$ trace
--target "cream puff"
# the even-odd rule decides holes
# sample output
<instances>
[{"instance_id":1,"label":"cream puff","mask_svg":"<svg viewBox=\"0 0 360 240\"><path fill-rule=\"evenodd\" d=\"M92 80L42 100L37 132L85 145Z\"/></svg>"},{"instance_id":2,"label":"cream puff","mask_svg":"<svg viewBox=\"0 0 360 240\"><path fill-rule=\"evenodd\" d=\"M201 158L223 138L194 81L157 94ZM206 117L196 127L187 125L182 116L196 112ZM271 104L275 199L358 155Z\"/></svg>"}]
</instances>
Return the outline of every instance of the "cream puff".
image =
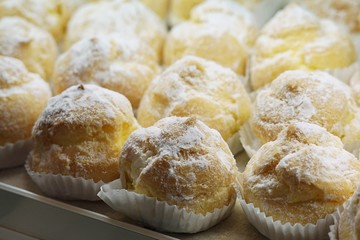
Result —
<instances>
[{"instance_id":1,"label":"cream puff","mask_svg":"<svg viewBox=\"0 0 360 240\"><path fill-rule=\"evenodd\" d=\"M237 174L236 162L229 148L218 132L210 128L200 121L194 118L182 117L169 117L160 120L151 127L139 129L132 133L126 142L120 156L120 175L122 186L129 191L155 198L159 201L164 201L168 204L183 208L189 212L206 215L206 213L213 212L215 208L222 208L228 205L235 199L235 181Z\"/></svg>"},{"instance_id":2,"label":"cream puff","mask_svg":"<svg viewBox=\"0 0 360 240\"><path fill-rule=\"evenodd\" d=\"M69 22L64 45L65 49L67 49L76 42L84 38L99 36L99 34L105 34L118 33L124 35L132 35L146 42L151 47L155 50L160 60L162 52L163 43L166 32L165 24L158 16L140 2L136 0L116 0L112 1L106 1L91 3L84 5L74 14Z\"/></svg>"},{"instance_id":3,"label":"cream puff","mask_svg":"<svg viewBox=\"0 0 360 240\"><path fill-rule=\"evenodd\" d=\"M57 41L61 40L63 36L66 24L66 16L63 11L62 1L58 0L2 0L0 3L0 17L15 16L23 18L37 26L46 30L52 34Z\"/></svg>"},{"instance_id":4,"label":"cream puff","mask_svg":"<svg viewBox=\"0 0 360 240\"><path fill-rule=\"evenodd\" d=\"M349 86L325 72L317 71L311 72L299 70L285 71L266 88L259 90L254 105L253 114L250 121L253 131L258 138L264 143L275 140L280 132L290 124L298 121L313 123L325 128L331 133L342 139L346 134L346 127L355 119L357 111L355 101Z\"/></svg>"},{"instance_id":5,"label":"cream puff","mask_svg":"<svg viewBox=\"0 0 360 240\"><path fill-rule=\"evenodd\" d=\"M298 5L292 4L279 11L263 28L255 43L250 65L250 82L254 91L270 83L286 70L331 70L348 67L356 61L356 53L354 45L349 35L345 33L334 23L330 21L321 19Z\"/></svg>"},{"instance_id":6,"label":"cream puff","mask_svg":"<svg viewBox=\"0 0 360 240\"><path fill-rule=\"evenodd\" d=\"M205 59L212 60L226 67L230 68L241 75L245 75L245 70L246 64L251 48L253 45L258 31L250 12L235 2L229 1L207 1L198 5L192 10L190 20L177 25L172 28L167 37L164 49L164 61L165 65L170 65L184 56L191 55L201 57Z\"/></svg>"},{"instance_id":7,"label":"cream puff","mask_svg":"<svg viewBox=\"0 0 360 240\"><path fill-rule=\"evenodd\" d=\"M40 75L43 79L48 80L50 79L58 52L56 43L51 34L41 28L36 26L22 18L16 17L5 17L0 19L0 55L21 59L29 71Z\"/></svg>"},{"instance_id":8,"label":"cream puff","mask_svg":"<svg viewBox=\"0 0 360 240\"><path fill-rule=\"evenodd\" d=\"M244 87L236 74L229 69L225 68L214 62L191 56L186 56L173 64L157 77L153 80L141 101L138 111L137 118L140 124L145 127L149 127L162 118L171 116L194 117L202 121L210 127L219 131L223 138L227 141L238 132L239 128L250 117L250 99Z\"/></svg>"},{"instance_id":9,"label":"cream puff","mask_svg":"<svg viewBox=\"0 0 360 240\"><path fill-rule=\"evenodd\" d=\"M281 132L276 140L265 144L259 150L249 161L241 177L242 195L247 203L251 203L268 217L272 217L274 222L279 221L283 224L288 223L292 225L298 223L304 225L309 223L316 224L319 219L324 219L328 214L332 214L340 206L354 193L360 181L360 162L355 156L343 149L343 144L339 138L326 131L326 129L313 124L302 122L297 122L289 125Z\"/></svg>"},{"instance_id":10,"label":"cream puff","mask_svg":"<svg viewBox=\"0 0 360 240\"><path fill-rule=\"evenodd\" d=\"M55 68L52 85L55 94L59 94L69 87L81 83L92 83L120 93L126 96L130 101L134 109L138 108L139 103L148 86L159 70L156 53L147 44L136 38L125 37L119 34L112 34L84 39L75 44L58 58Z\"/></svg>"},{"instance_id":11,"label":"cream puff","mask_svg":"<svg viewBox=\"0 0 360 240\"><path fill-rule=\"evenodd\" d=\"M100 87L95 85L77 85L69 88L61 94L50 99L49 103L37 121L33 129L32 136L34 143L34 148L29 157L29 169L37 173L51 173L51 174L76 177L92 180L96 182L100 181L107 182L111 181L119 177L118 167L119 167L118 159L123 145L131 132L139 127L133 113L130 102L121 94Z\"/></svg>"}]
</instances>

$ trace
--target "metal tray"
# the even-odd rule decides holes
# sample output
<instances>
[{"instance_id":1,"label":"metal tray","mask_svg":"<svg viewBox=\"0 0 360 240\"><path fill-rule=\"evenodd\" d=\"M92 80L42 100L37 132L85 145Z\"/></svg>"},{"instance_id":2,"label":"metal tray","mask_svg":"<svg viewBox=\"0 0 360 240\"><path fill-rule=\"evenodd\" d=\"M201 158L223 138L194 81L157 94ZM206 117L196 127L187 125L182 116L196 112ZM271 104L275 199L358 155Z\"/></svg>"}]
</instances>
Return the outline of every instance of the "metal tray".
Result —
<instances>
[{"instance_id":1,"label":"metal tray","mask_svg":"<svg viewBox=\"0 0 360 240\"><path fill-rule=\"evenodd\" d=\"M0 239L17 239L21 240L42 239L196 239L200 240L221 239L265 239L248 221L241 208L239 203L236 204L231 216L212 228L206 231L195 234L182 234L160 233L145 228L139 223L135 222L121 214L114 211L104 203L100 201L96 202L80 201L63 201L54 199L44 196L40 190L32 181L25 171L24 166L15 168L0 170ZM248 159L244 152L237 156L239 170L243 169Z\"/></svg>"}]
</instances>

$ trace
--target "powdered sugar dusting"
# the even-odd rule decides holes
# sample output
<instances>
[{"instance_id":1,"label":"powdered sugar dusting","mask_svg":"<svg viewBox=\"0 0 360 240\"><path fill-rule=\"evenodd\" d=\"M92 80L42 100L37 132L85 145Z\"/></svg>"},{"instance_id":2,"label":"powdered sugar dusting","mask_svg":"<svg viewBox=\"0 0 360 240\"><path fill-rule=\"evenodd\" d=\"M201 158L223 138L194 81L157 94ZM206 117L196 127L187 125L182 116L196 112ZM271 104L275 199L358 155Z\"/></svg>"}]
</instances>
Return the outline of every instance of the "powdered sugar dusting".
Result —
<instances>
[{"instance_id":1,"label":"powdered sugar dusting","mask_svg":"<svg viewBox=\"0 0 360 240\"><path fill-rule=\"evenodd\" d=\"M144 96L141 103L138 114L139 123L149 126L156 121L149 123L147 118L159 119L170 116L191 116L199 119L220 132L224 139L228 139L241 128L240 127L250 114L250 99L237 75L229 69L225 68L214 62L205 60L201 58L192 56L186 56L178 61L168 68L152 82Z\"/></svg>"},{"instance_id":2,"label":"powdered sugar dusting","mask_svg":"<svg viewBox=\"0 0 360 240\"><path fill-rule=\"evenodd\" d=\"M318 71L310 72L296 70L292 71L288 71L280 75L269 87L259 91L256 100L253 118L254 123L261 127L265 131L273 133L275 138L278 135L273 131L279 131L279 129L275 129L274 125L282 126L280 130L291 122L300 121L315 123L326 128L339 137L343 137L345 127L348 123L348 118L344 117L344 114L352 115L355 110L354 100L352 96L351 89L345 84L326 73ZM334 114L329 115L329 108Z\"/></svg>"},{"instance_id":3,"label":"powdered sugar dusting","mask_svg":"<svg viewBox=\"0 0 360 240\"><path fill-rule=\"evenodd\" d=\"M37 124L43 124L51 126L48 130L51 134L52 127L56 127L56 123L83 124L91 124L100 127L115 120L118 115L127 116L129 117L133 115L130 103L124 96L109 90L93 85L80 85L71 87L61 94L50 99L48 105L34 127L34 135L37 135L36 129L37 130L41 131ZM122 104L122 108L117 107Z\"/></svg>"},{"instance_id":4,"label":"powdered sugar dusting","mask_svg":"<svg viewBox=\"0 0 360 240\"><path fill-rule=\"evenodd\" d=\"M27 74L27 71L23 63L19 60L13 58L7 57L0 57L0 83L1 89L9 88L20 84L23 82L26 82L31 80L23 76Z\"/></svg>"},{"instance_id":5,"label":"powdered sugar dusting","mask_svg":"<svg viewBox=\"0 0 360 240\"><path fill-rule=\"evenodd\" d=\"M214 134L214 130L209 129L205 124L192 118L169 117L160 120L154 126L137 130L130 137L124 146L122 154L120 157L120 165L128 165L127 161L131 161L131 165L129 173L133 186L137 186L142 180L144 176L158 168L158 171L163 168L158 164L166 160L161 166L166 166L166 171L160 176L153 176L161 179L170 179L175 182L171 186L176 189L178 193L196 183L199 184L198 175L205 171L219 171L225 174L234 174L236 171L236 165L229 149L219 133ZM172 191L167 193L167 198L176 201L177 197L183 200L190 200L195 197L191 193L176 195ZM119 171L124 171L123 166ZM124 176L125 172L119 175ZM126 181L122 177L122 181ZM189 191L194 193L193 190Z\"/></svg>"},{"instance_id":6,"label":"powdered sugar dusting","mask_svg":"<svg viewBox=\"0 0 360 240\"><path fill-rule=\"evenodd\" d=\"M360 2L357 0L319 0L315 1L311 0L306 0L304 1L299 1L302 5L306 7L311 11L323 18L328 18L335 22L343 27L347 28L354 32L360 32L360 20L359 16L360 8Z\"/></svg>"},{"instance_id":7,"label":"powdered sugar dusting","mask_svg":"<svg viewBox=\"0 0 360 240\"><path fill-rule=\"evenodd\" d=\"M311 145L309 147L303 148L296 152L288 155L281 159L274 170L279 172L286 171L296 177L298 182L303 182L310 185L311 184L317 185L319 188L323 188L323 182L328 184L333 183L335 184L339 182L346 181L347 178L353 178L359 175L359 171L351 167L350 160L355 161L354 156L348 152L337 148L325 147L319 147ZM334 197L329 194L324 197L330 200ZM326 188L321 190L326 191Z\"/></svg>"},{"instance_id":8,"label":"powdered sugar dusting","mask_svg":"<svg viewBox=\"0 0 360 240\"><path fill-rule=\"evenodd\" d=\"M322 20L307 10L295 4L291 4L277 13L263 28L259 37L255 43L251 67L251 82L254 89L262 87L271 82L283 72L287 70L297 69L312 70L326 70L344 68L353 64L356 59L354 48L349 36L345 33L334 23L327 20Z\"/></svg>"},{"instance_id":9,"label":"powdered sugar dusting","mask_svg":"<svg viewBox=\"0 0 360 240\"><path fill-rule=\"evenodd\" d=\"M352 194L355 186L360 183L360 162L350 153L344 150L340 139L327 132L326 129L313 124L298 122L290 125L280 133L279 138L262 146L249 162L244 172L244 186L255 195L263 197L268 200L278 201L279 200L289 203L303 202L332 201L339 202L340 206L346 199L346 195ZM304 195L304 189L308 189Z\"/></svg>"},{"instance_id":10,"label":"powdered sugar dusting","mask_svg":"<svg viewBox=\"0 0 360 240\"><path fill-rule=\"evenodd\" d=\"M164 24L157 15L137 1L133 0L117 0L113 1L107 1L85 5L75 13L69 23L67 33L66 46L69 47L79 39L97 36L99 33L108 34L115 32L125 35L134 35L141 38L157 51L161 48L163 39L166 32Z\"/></svg>"}]
</instances>

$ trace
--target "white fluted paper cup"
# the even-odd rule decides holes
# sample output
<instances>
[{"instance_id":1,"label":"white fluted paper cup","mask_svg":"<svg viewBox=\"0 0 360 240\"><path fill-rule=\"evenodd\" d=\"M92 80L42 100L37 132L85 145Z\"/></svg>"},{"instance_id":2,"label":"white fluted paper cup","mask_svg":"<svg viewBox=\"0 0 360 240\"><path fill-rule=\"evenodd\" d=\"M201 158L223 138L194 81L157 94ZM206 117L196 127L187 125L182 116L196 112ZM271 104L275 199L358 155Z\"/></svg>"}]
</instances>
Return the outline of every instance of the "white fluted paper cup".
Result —
<instances>
[{"instance_id":1,"label":"white fluted paper cup","mask_svg":"<svg viewBox=\"0 0 360 240\"><path fill-rule=\"evenodd\" d=\"M282 8L291 1L289 0L265 0L263 1L254 1L256 5L255 8L251 9L254 15L257 25L261 27L265 25L273 16L276 12Z\"/></svg>"},{"instance_id":2,"label":"white fluted paper cup","mask_svg":"<svg viewBox=\"0 0 360 240\"><path fill-rule=\"evenodd\" d=\"M360 63L356 62L347 67L334 69L324 70L339 80L347 84L348 85L350 85L350 81L352 77L358 69Z\"/></svg>"},{"instance_id":3,"label":"white fluted paper cup","mask_svg":"<svg viewBox=\"0 0 360 240\"><path fill-rule=\"evenodd\" d=\"M330 240L338 240L338 221L336 220L333 225L330 226L330 231L328 235L329 235Z\"/></svg>"},{"instance_id":4,"label":"white fluted paper cup","mask_svg":"<svg viewBox=\"0 0 360 240\"><path fill-rule=\"evenodd\" d=\"M28 162L26 162L25 167L28 174L31 178L42 191L48 196L68 200L79 200L98 201L101 199L96 195L99 191L101 186L105 184L103 181L95 182L93 180L85 179L81 177L65 176L65 175L46 173L41 173L33 171L30 168Z\"/></svg>"},{"instance_id":5,"label":"white fluted paper cup","mask_svg":"<svg viewBox=\"0 0 360 240\"><path fill-rule=\"evenodd\" d=\"M226 141L230 149L234 156L235 155L239 153L244 150L240 141L240 139L239 132L236 132L235 134Z\"/></svg>"},{"instance_id":6,"label":"white fluted paper cup","mask_svg":"<svg viewBox=\"0 0 360 240\"><path fill-rule=\"evenodd\" d=\"M340 217L341 214L344 210L346 206L349 202L347 200L343 205L336 210L336 214L334 218L334 224L330 226L330 230L328 234L330 240L338 240L338 229Z\"/></svg>"},{"instance_id":7,"label":"white fluted paper cup","mask_svg":"<svg viewBox=\"0 0 360 240\"><path fill-rule=\"evenodd\" d=\"M358 58L359 60L360 54L360 33L354 33L350 34L352 40L355 46Z\"/></svg>"},{"instance_id":8,"label":"white fluted paper cup","mask_svg":"<svg viewBox=\"0 0 360 240\"><path fill-rule=\"evenodd\" d=\"M339 218L338 212L331 214L326 215L325 219L319 219L316 224L306 224L305 226L299 223L293 225L289 223L283 224L279 220L275 222L271 216L267 216L256 207L251 203L246 203L246 201L240 197L239 200L245 214L252 225L262 234L268 238L272 240L274 239L279 240L286 239L309 240L328 239L329 227L334 224L334 220Z\"/></svg>"},{"instance_id":9,"label":"white fluted paper cup","mask_svg":"<svg viewBox=\"0 0 360 240\"><path fill-rule=\"evenodd\" d=\"M31 138L26 140L22 140L18 141L15 143L9 143L2 146L0 146L0 169L14 167L19 166L24 164L33 146Z\"/></svg>"},{"instance_id":10,"label":"white fluted paper cup","mask_svg":"<svg viewBox=\"0 0 360 240\"><path fill-rule=\"evenodd\" d=\"M242 126L239 131L240 141L244 149L249 157L250 158L259 150L262 145L260 139L256 137L251 127L250 121L246 121Z\"/></svg>"},{"instance_id":11,"label":"white fluted paper cup","mask_svg":"<svg viewBox=\"0 0 360 240\"><path fill-rule=\"evenodd\" d=\"M349 152L353 154L356 158L360 159L360 141L352 141L350 142L345 142L344 145L344 149Z\"/></svg>"},{"instance_id":12,"label":"white fluted paper cup","mask_svg":"<svg viewBox=\"0 0 360 240\"><path fill-rule=\"evenodd\" d=\"M183 233L194 233L206 230L219 222L229 216L236 200L235 193L233 200L229 205L219 209L215 209L213 213L208 213L205 215L192 213L173 205L170 205L163 201L159 201L155 198L122 189L120 178L110 183L103 185L98 195L103 201L116 211L123 213L128 217L136 221L141 222L145 225L160 231Z\"/></svg>"}]
</instances>

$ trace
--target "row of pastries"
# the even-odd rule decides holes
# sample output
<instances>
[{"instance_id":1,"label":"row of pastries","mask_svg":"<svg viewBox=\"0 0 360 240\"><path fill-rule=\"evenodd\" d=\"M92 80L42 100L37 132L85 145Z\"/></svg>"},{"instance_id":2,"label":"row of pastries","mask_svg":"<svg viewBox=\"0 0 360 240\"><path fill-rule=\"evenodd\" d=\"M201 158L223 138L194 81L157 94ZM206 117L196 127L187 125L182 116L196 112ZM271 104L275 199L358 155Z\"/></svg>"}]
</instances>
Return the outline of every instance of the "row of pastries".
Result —
<instances>
[{"instance_id":1,"label":"row of pastries","mask_svg":"<svg viewBox=\"0 0 360 240\"><path fill-rule=\"evenodd\" d=\"M116 210L157 230L176 232L196 232L205 230L219 222L230 214L238 196L245 213L262 234L271 239L286 238L318 239L328 236L329 225L334 224L339 239L360 239L358 220L360 172L359 150L360 132L360 69L357 62L358 35L360 30L360 2L353 0L295 1L286 5L287 1L206 0L142 1L138 0L78 1L55 0L49 1L0 0L0 167L5 168L23 164L33 180L48 196L65 199L102 200ZM234 157L243 147L251 158L242 174L238 171ZM263 11L273 4L283 7L269 20ZM261 219L261 224L254 223L251 219Z\"/></svg>"}]
</instances>

